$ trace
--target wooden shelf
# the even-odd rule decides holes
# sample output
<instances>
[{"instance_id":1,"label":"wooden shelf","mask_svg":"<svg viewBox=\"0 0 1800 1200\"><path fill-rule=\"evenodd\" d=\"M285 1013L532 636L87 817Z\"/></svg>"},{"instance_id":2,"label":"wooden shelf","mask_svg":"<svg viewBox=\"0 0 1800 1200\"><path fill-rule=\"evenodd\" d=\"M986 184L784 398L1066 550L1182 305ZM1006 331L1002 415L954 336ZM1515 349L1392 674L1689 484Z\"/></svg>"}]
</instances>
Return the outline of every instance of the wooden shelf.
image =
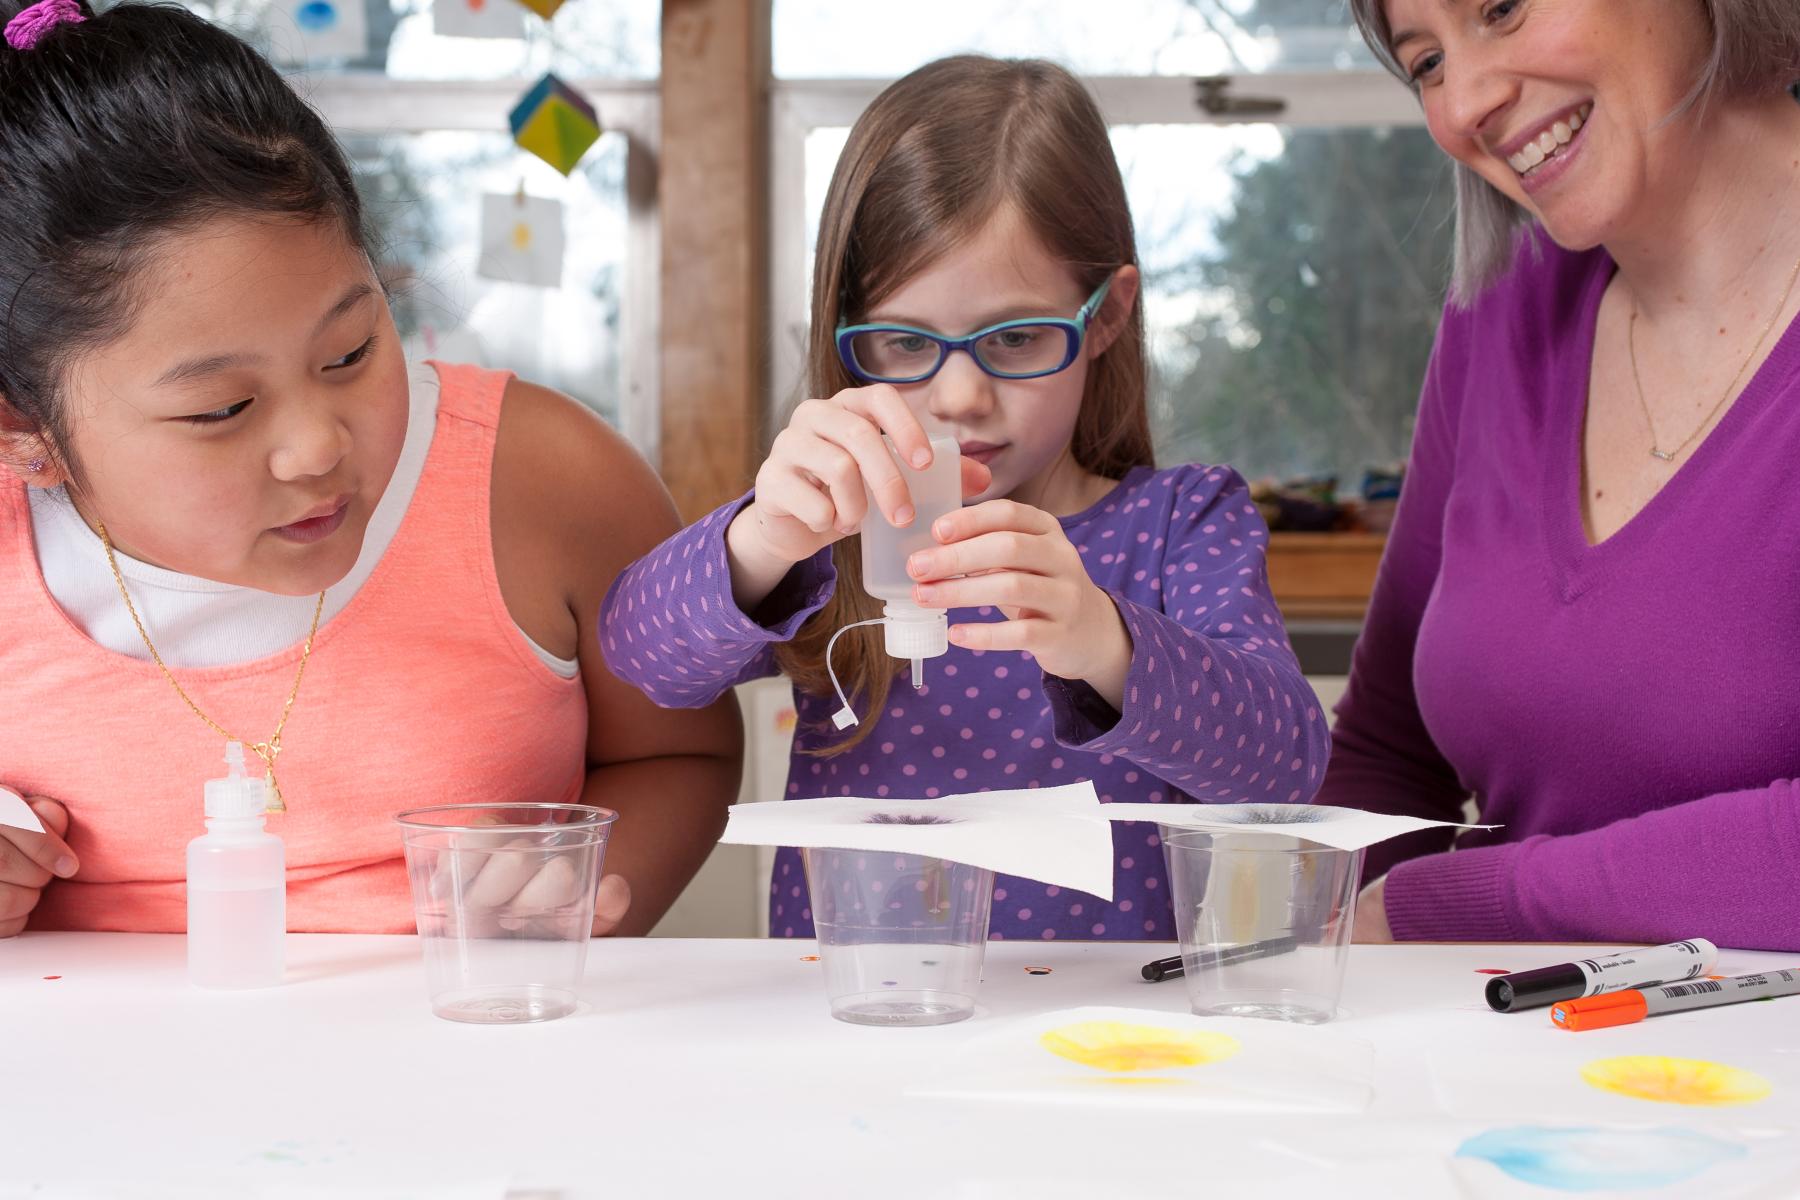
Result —
<instances>
[{"instance_id":1,"label":"wooden shelf","mask_svg":"<svg viewBox=\"0 0 1800 1200\"><path fill-rule=\"evenodd\" d=\"M1365 614L1386 540L1385 535L1370 533L1271 533L1267 565L1272 590L1286 620L1361 620Z\"/></svg>"}]
</instances>

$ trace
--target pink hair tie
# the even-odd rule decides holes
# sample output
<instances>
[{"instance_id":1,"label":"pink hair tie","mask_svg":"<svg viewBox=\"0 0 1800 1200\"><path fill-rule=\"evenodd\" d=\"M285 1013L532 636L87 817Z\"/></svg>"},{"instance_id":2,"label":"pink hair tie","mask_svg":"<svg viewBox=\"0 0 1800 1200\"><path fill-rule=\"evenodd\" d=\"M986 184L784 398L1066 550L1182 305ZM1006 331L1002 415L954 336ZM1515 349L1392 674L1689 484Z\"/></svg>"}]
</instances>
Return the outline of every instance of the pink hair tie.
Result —
<instances>
[{"instance_id":1,"label":"pink hair tie","mask_svg":"<svg viewBox=\"0 0 1800 1200\"><path fill-rule=\"evenodd\" d=\"M45 35L59 25L83 23L86 19L76 0L40 0L16 14L6 25L4 35L7 42L14 50L26 51L35 48Z\"/></svg>"}]
</instances>

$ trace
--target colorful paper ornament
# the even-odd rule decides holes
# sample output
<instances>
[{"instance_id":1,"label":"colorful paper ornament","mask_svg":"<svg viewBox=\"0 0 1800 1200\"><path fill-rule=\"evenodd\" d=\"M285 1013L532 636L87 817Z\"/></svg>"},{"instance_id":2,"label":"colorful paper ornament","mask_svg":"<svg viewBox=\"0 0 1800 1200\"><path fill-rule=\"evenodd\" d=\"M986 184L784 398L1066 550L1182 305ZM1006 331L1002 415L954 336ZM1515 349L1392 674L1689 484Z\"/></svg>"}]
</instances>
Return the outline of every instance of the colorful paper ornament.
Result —
<instances>
[{"instance_id":1,"label":"colorful paper ornament","mask_svg":"<svg viewBox=\"0 0 1800 1200\"><path fill-rule=\"evenodd\" d=\"M497 39L519 39L524 37L524 15L515 0L434 0L433 9L434 31L439 36Z\"/></svg>"},{"instance_id":2,"label":"colorful paper ornament","mask_svg":"<svg viewBox=\"0 0 1800 1200\"><path fill-rule=\"evenodd\" d=\"M325 63L351 61L362 57L368 53L367 17L364 0L277 0L271 9L269 22L270 54L275 61L288 65L315 66Z\"/></svg>"},{"instance_id":3,"label":"colorful paper ornament","mask_svg":"<svg viewBox=\"0 0 1800 1200\"><path fill-rule=\"evenodd\" d=\"M549 22L566 0L517 0L518 3L535 13L545 20Z\"/></svg>"},{"instance_id":4,"label":"colorful paper ornament","mask_svg":"<svg viewBox=\"0 0 1800 1200\"><path fill-rule=\"evenodd\" d=\"M480 249L477 273L483 277L513 283L553 288L561 286L565 246L563 205L555 199L528 196L521 190L514 194L485 194L482 198Z\"/></svg>"},{"instance_id":5,"label":"colorful paper ornament","mask_svg":"<svg viewBox=\"0 0 1800 1200\"><path fill-rule=\"evenodd\" d=\"M597 111L581 95L553 74L547 74L525 94L509 115L513 139L519 146L544 160L567 176L602 133Z\"/></svg>"}]
</instances>

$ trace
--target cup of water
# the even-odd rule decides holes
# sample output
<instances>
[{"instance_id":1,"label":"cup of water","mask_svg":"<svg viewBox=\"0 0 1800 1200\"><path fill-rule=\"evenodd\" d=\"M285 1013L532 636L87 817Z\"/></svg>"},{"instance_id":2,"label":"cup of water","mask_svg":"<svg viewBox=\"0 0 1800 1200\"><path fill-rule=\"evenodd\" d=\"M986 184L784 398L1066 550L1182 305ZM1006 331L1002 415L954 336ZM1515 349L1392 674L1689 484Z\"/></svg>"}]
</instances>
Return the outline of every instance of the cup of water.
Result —
<instances>
[{"instance_id":1,"label":"cup of water","mask_svg":"<svg viewBox=\"0 0 1800 1200\"><path fill-rule=\"evenodd\" d=\"M398 814L433 1013L449 1020L484 1024L541 1022L565 1016L576 1008L594 916L595 899L607 839L617 813L583 804L481 804L417 808Z\"/></svg>"},{"instance_id":2,"label":"cup of water","mask_svg":"<svg viewBox=\"0 0 1800 1200\"><path fill-rule=\"evenodd\" d=\"M1204 832L1164 827L1162 832L1187 991L1192 1011L1200 1015L1257 1017L1309 1024L1327 1022L1337 1015L1363 861L1363 850L1340 850L1290 836L1249 832Z\"/></svg>"},{"instance_id":3,"label":"cup of water","mask_svg":"<svg viewBox=\"0 0 1800 1200\"><path fill-rule=\"evenodd\" d=\"M885 1026L942 1025L966 1019L974 1013L988 931L993 888L993 871L933 857L898 853L809 848L804 853L819 954L833 1017L854 1024Z\"/></svg>"}]
</instances>

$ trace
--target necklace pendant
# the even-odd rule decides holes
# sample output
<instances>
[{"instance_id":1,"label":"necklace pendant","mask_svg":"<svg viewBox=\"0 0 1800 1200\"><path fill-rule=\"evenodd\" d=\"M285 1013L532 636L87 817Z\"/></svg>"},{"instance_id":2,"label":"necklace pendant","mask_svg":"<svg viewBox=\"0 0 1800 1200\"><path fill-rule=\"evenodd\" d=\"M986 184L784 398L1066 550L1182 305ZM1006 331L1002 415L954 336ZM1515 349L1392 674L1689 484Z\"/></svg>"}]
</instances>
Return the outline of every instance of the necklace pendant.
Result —
<instances>
[{"instance_id":1,"label":"necklace pendant","mask_svg":"<svg viewBox=\"0 0 1800 1200\"><path fill-rule=\"evenodd\" d=\"M1673 461L1674 456L1673 453L1663 451L1657 448L1653 447L1649 451L1652 457L1665 462Z\"/></svg>"},{"instance_id":2,"label":"necklace pendant","mask_svg":"<svg viewBox=\"0 0 1800 1200\"><path fill-rule=\"evenodd\" d=\"M268 794L268 801L265 809L266 813L285 813L287 809L283 796L272 772L264 776Z\"/></svg>"}]
</instances>

